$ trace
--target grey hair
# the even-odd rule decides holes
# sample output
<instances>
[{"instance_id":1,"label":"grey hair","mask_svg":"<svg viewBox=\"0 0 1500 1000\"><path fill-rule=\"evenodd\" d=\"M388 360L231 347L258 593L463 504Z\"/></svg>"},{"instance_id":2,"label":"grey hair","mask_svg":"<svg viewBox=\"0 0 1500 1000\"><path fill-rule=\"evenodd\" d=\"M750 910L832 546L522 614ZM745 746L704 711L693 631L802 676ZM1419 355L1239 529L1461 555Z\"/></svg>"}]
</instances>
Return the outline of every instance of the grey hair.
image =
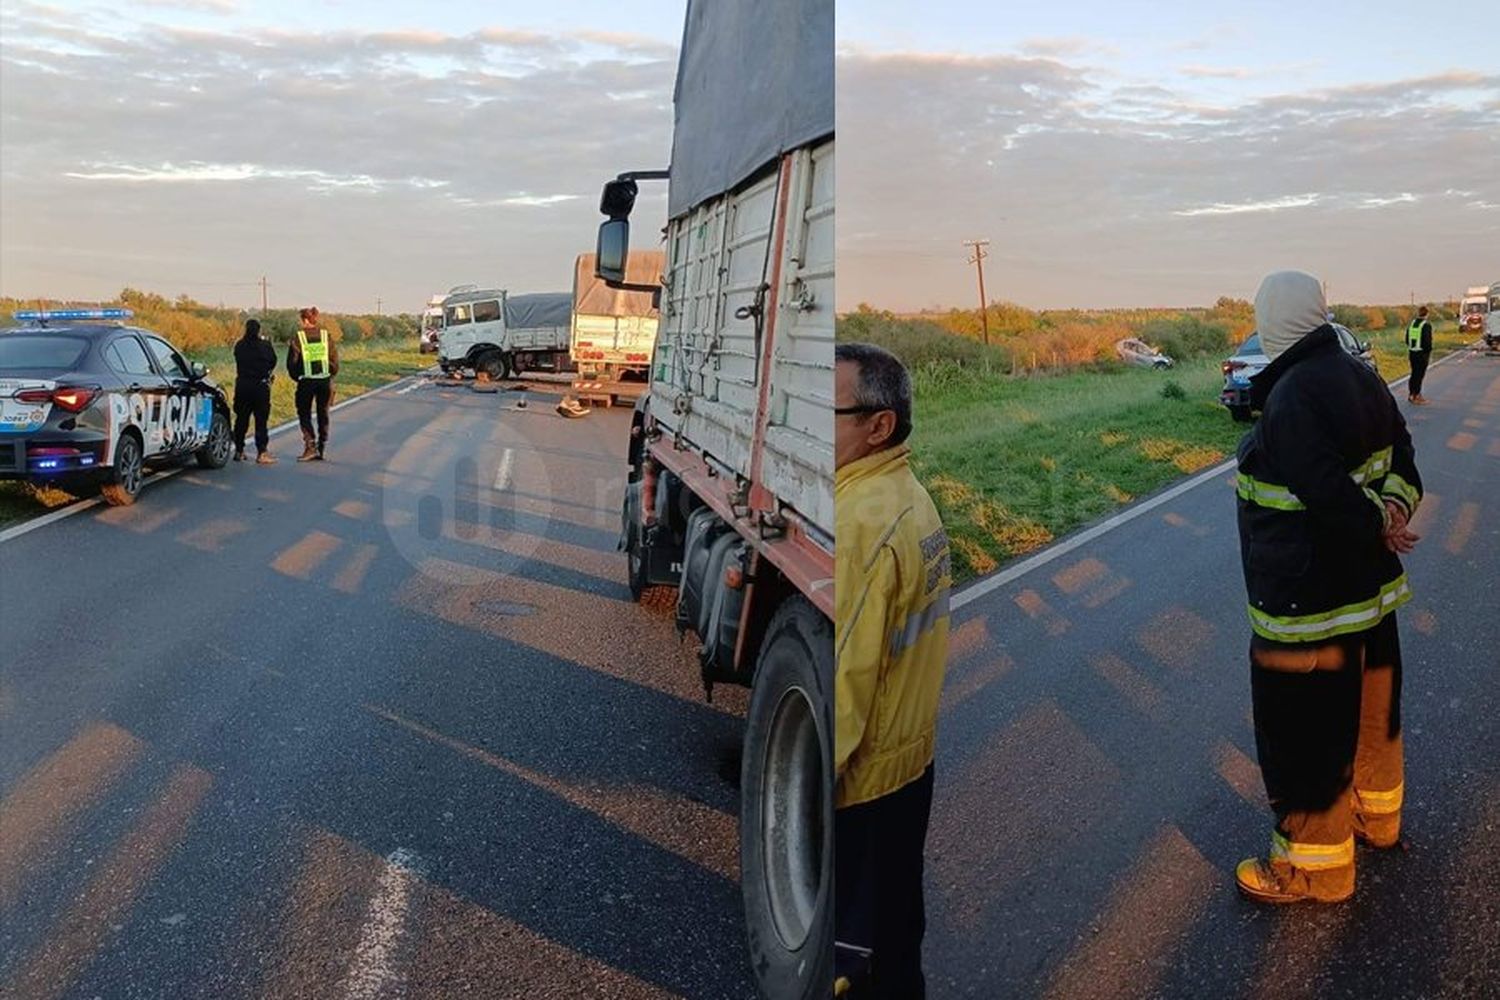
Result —
<instances>
[{"instance_id":1,"label":"grey hair","mask_svg":"<svg viewBox=\"0 0 1500 1000\"><path fill-rule=\"evenodd\" d=\"M890 410L895 414L896 422L889 444L895 446L905 442L912 430L912 391L910 375L906 367L894 354L874 344L842 342L836 345L835 362L851 362L858 366L859 376L854 401L856 405Z\"/></svg>"}]
</instances>

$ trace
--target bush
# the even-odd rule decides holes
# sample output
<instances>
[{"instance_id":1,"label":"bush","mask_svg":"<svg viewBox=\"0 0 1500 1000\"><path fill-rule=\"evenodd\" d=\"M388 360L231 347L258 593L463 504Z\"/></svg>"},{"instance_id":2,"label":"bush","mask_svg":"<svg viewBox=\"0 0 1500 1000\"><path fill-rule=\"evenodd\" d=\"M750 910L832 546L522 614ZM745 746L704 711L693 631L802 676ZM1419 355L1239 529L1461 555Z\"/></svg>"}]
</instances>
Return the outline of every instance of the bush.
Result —
<instances>
[{"instance_id":1,"label":"bush","mask_svg":"<svg viewBox=\"0 0 1500 1000\"><path fill-rule=\"evenodd\" d=\"M1181 401L1187 399L1187 394L1183 387L1175 380L1169 380L1161 387L1160 394L1163 399Z\"/></svg>"},{"instance_id":2,"label":"bush","mask_svg":"<svg viewBox=\"0 0 1500 1000\"><path fill-rule=\"evenodd\" d=\"M1197 315L1183 314L1176 317L1150 320L1141 327L1138 337L1174 358L1185 359L1221 354L1231 345L1228 328L1220 322L1210 322Z\"/></svg>"}]
</instances>

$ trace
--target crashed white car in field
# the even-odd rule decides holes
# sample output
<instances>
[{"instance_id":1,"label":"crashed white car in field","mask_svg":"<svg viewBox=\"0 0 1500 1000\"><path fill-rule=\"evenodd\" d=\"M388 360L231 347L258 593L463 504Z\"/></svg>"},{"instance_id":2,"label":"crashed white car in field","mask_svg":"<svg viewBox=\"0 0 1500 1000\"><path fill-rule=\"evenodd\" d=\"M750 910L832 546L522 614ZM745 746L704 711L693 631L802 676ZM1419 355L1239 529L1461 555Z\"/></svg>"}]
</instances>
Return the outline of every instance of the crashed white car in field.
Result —
<instances>
[{"instance_id":1,"label":"crashed white car in field","mask_svg":"<svg viewBox=\"0 0 1500 1000\"><path fill-rule=\"evenodd\" d=\"M1167 369L1175 365L1173 359L1163 354L1157 349L1136 338L1128 338L1115 343L1116 350L1121 360L1130 365L1155 369Z\"/></svg>"}]
</instances>

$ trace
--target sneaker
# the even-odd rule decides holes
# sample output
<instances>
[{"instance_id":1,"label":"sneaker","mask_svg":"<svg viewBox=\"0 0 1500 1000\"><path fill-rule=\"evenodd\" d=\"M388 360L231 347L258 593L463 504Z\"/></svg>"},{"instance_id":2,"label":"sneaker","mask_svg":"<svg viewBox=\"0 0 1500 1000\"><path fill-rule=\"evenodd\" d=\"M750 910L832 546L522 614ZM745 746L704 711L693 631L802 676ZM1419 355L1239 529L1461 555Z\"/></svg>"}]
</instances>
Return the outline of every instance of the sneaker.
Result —
<instances>
[{"instance_id":1,"label":"sneaker","mask_svg":"<svg viewBox=\"0 0 1500 1000\"><path fill-rule=\"evenodd\" d=\"M1430 405L1430 401L1426 397L1419 394L1411 398L1411 400L1414 404L1423 406Z\"/></svg>"},{"instance_id":2,"label":"sneaker","mask_svg":"<svg viewBox=\"0 0 1500 1000\"><path fill-rule=\"evenodd\" d=\"M1251 858L1243 861L1236 868L1236 882L1241 893L1251 900L1262 903L1281 904L1311 901L1329 903L1340 902L1349 898L1353 893L1352 880L1348 890L1336 895L1326 895L1315 893L1311 888L1295 884L1306 879L1296 879L1296 870L1283 862L1269 862L1259 858Z\"/></svg>"},{"instance_id":3,"label":"sneaker","mask_svg":"<svg viewBox=\"0 0 1500 1000\"><path fill-rule=\"evenodd\" d=\"M269 452L262 452L257 455L256 464L261 465L267 465L276 464L277 459Z\"/></svg>"},{"instance_id":4,"label":"sneaker","mask_svg":"<svg viewBox=\"0 0 1500 1000\"><path fill-rule=\"evenodd\" d=\"M297 460L299 462L306 462L315 460L320 457L315 447L312 443L308 443Z\"/></svg>"}]
</instances>

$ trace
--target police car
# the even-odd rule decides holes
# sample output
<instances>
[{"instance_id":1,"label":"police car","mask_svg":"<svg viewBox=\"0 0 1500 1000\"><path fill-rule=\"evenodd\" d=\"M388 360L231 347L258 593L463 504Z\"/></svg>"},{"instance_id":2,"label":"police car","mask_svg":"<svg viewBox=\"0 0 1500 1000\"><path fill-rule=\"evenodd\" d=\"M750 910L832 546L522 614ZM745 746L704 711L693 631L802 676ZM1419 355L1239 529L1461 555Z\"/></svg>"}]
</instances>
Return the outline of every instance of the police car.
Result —
<instances>
[{"instance_id":1,"label":"police car","mask_svg":"<svg viewBox=\"0 0 1500 1000\"><path fill-rule=\"evenodd\" d=\"M113 506L134 503L147 470L193 461L206 468L222 468L231 456L230 408L225 395L201 364L189 364L173 346L156 333L117 322L133 314L124 308L95 310L17 311L13 317L24 325L0 332L0 478L55 486L76 494L95 486Z\"/></svg>"}]
</instances>

